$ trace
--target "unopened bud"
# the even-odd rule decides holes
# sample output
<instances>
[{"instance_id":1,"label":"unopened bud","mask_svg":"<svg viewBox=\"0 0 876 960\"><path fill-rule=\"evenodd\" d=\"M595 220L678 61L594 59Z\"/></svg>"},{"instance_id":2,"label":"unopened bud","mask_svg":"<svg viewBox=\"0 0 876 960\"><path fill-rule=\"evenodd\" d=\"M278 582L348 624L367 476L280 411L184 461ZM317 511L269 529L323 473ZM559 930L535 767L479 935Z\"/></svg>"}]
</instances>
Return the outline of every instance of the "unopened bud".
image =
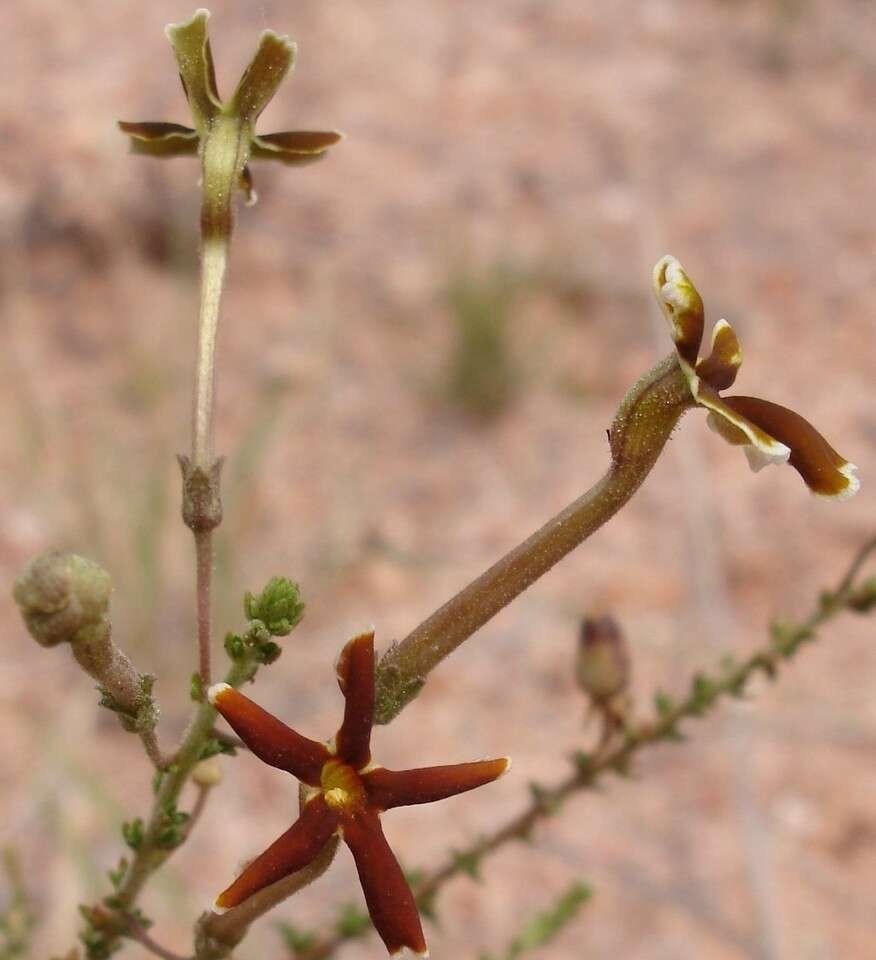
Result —
<instances>
[{"instance_id":1,"label":"unopened bud","mask_svg":"<svg viewBox=\"0 0 876 960\"><path fill-rule=\"evenodd\" d=\"M108 631L107 617L112 586L108 572L97 563L74 554L66 554L52 551L33 560L15 583L13 592L26 626L32 637L43 646L50 647L65 642L87 642L104 639Z\"/></svg>"},{"instance_id":2,"label":"unopened bud","mask_svg":"<svg viewBox=\"0 0 876 960\"><path fill-rule=\"evenodd\" d=\"M77 555L50 552L33 560L15 583L13 593L29 633L42 646L53 647L66 642L70 643L75 661L99 683L103 695L101 703L118 713L125 729L141 731L154 728L158 711L151 696L153 678L137 672L125 654L113 643L109 607L112 586L109 574L101 565Z\"/></svg>"},{"instance_id":3,"label":"unopened bud","mask_svg":"<svg viewBox=\"0 0 876 960\"><path fill-rule=\"evenodd\" d=\"M577 682L581 690L597 705L606 704L625 692L629 681L629 659L624 638L621 629L610 615L596 617L587 617L582 621L579 642L576 669Z\"/></svg>"},{"instance_id":4,"label":"unopened bud","mask_svg":"<svg viewBox=\"0 0 876 960\"><path fill-rule=\"evenodd\" d=\"M192 780L199 786L205 788L211 788L217 785L222 779L222 773L221 766L214 757L201 761L195 766L192 772Z\"/></svg>"},{"instance_id":5,"label":"unopened bud","mask_svg":"<svg viewBox=\"0 0 876 960\"><path fill-rule=\"evenodd\" d=\"M305 605L301 599L299 585L285 577L273 577L260 594L245 593L244 609L247 619L251 621L260 621L256 629L264 628L267 635L262 639L267 640L271 636L286 636L302 620Z\"/></svg>"}]
</instances>

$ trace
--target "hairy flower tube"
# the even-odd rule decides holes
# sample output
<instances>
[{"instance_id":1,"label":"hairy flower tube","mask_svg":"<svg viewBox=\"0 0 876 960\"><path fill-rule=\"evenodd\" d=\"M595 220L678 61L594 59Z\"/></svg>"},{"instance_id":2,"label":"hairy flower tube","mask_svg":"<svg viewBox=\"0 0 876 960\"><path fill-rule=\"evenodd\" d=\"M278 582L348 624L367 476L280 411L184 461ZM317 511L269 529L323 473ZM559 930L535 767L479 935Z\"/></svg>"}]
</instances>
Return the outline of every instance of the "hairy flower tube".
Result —
<instances>
[{"instance_id":1,"label":"hairy flower tube","mask_svg":"<svg viewBox=\"0 0 876 960\"><path fill-rule=\"evenodd\" d=\"M241 121L236 144L227 145L225 149L236 149L238 157L238 183L251 205L256 199L248 160L275 160L287 165L302 165L321 159L342 137L337 131L294 131L257 135L254 129L256 121L295 62L298 47L287 38L269 30L263 32L257 50L231 97L223 102L219 96L207 27L209 12L200 8L189 21L168 26L167 33L176 53L182 85L192 113L194 128L175 123L118 121L120 129L130 137L132 152L157 157L196 156L204 151L209 136L226 118Z\"/></svg>"},{"instance_id":2,"label":"hairy flower tube","mask_svg":"<svg viewBox=\"0 0 876 960\"><path fill-rule=\"evenodd\" d=\"M788 463L795 468L811 491L818 496L842 500L852 496L860 488L855 465L844 459L811 424L794 411L763 399L745 396L722 397L719 392L733 386L742 360L741 348L731 325L722 318L713 327L710 354L704 358L698 357L704 330L704 308L699 293L675 257L665 256L655 266L653 276L654 294L669 323L681 367L688 381L694 401L709 411L708 422L710 427L732 445L742 446L754 471L772 463Z\"/></svg>"},{"instance_id":3,"label":"hairy flower tube","mask_svg":"<svg viewBox=\"0 0 876 960\"><path fill-rule=\"evenodd\" d=\"M392 956L400 956L405 947L426 958L428 951L413 894L382 832L380 813L393 807L437 801L486 784L504 774L511 764L507 758L401 771L387 770L371 760L370 740L374 713L375 670L374 631L357 636L345 645L335 669L345 703L344 720L334 739L325 744L301 736L227 684L215 684L208 692L210 701L256 756L266 763L290 773L306 785L305 801L298 820L262 854L248 864L234 882L217 897L213 909L220 913L237 906L253 894L312 863L333 836L340 835L352 852L372 921Z\"/></svg>"}]
</instances>

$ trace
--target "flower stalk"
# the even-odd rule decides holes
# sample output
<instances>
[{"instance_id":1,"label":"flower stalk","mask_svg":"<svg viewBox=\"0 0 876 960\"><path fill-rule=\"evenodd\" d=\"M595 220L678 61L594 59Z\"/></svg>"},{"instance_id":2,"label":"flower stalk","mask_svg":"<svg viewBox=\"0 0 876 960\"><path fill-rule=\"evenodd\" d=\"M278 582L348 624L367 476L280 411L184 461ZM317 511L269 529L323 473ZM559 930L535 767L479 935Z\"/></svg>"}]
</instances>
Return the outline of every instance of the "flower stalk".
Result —
<instances>
[{"instance_id":1,"label":"flower stalk","mask_svg":"<svg viewBox=\"0 0 876 960\"><path fill-rule=\"evenodd\" d=\"M377 723L387 724L418 694L429 672L510 602L603 525L629 501L650 472L683 413L695 404L675 354L664 359L632 387L620 405L610 431L611 462L608 471L597 483L442 606L383 656L377 669Z\"/></svg>"}]
</instances>

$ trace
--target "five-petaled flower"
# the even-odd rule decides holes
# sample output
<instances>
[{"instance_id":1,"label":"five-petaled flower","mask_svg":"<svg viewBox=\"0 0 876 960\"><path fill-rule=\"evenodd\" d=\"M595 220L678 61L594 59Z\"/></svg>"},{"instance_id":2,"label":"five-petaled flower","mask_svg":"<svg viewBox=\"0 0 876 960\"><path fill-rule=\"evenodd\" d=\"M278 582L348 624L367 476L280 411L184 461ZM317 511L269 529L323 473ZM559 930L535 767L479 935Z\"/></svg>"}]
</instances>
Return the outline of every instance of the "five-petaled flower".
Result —
<instances>
[{"instance_id":1,"label":"five-petaled flower","mask_svg":"<svg viewBox=\"0 0 876 960\"><path fill-rule=\"evenodd\" d=\"M347 642L337 663L337 678L345 700L344 720L335 738L325 744L301 736L227 684L215 684L208 692L209 698L254 754L267 763L292 774L307 786L306 800L298 820L262 854L250 863L232 884L216 898L213 910L220 912L233 908L261 889L311 864L334 834L341 836L353 854L372 922L392 955L399 956L405 946L425 958L428 954L414 896L382 832L379 814L393 807L431 802L458 794L493 781L506 772L511 763L507 758L391 772L372 761L370 748L375 692L374 634L371 630Z\"/></svg>"},{"instance_id":2,"label":"five-petaled flower","mask_svg":"<svg viewBox=\"0 0 876 960\"><path fill-rule=\"evenodd\" d=\"M655 265L653 277L654 291L659 304L670 324L680 366L688 381L694 401L709 411L708 425L731 444L743 446L752 469L757 470L771 463L788 463L796 469L812 492L823 497L842 499L852 496L859 488L855 465L847 461L800 415L782 406L759 398L743 396L722 397L719 392L733 385L742 360L740 345L730 324L722 318L713 328L710 356L700 359L699 354L704 328L704 309L700 296L679 262L671 256L665 256Z\"/></svg>"},{"instance_id":3,"label":"five-petaled flower","mask_svg":"<svg viewBox=\"0 0 876 960\"><path fill-rule=\"evenodd\" d=\"M296 45L287 38L269 30L263 31L256 53L243 74L233 95L224 103L219 95L207 29L208 11L200 8L188 22L168 25L167 34L176 54L181 82L192 113L194 129L177 123L119 121L119 128L130 137L132 152L157 157L194 156L203 151L208 137L222 118L238 121L235 140L237 185L246 193L248 203L254 203L256 198L248 160L275 160L288 165L302 165L321 159L330 147L342 138L337 131L295 131L257 135L254 129L256 121L293 65L297 51Z\"/></svg>"}]
</instances>

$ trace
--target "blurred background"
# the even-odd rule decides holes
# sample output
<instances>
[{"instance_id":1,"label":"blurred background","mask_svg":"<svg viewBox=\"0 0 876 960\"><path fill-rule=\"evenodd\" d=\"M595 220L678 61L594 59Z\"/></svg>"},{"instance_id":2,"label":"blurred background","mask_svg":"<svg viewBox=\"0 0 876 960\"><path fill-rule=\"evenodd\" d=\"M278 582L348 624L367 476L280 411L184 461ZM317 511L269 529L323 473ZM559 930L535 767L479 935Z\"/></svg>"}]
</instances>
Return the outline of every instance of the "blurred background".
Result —
<instances>
[{"instance_id":1,"label":"blurred background","mask_svg":"<svg viewBox=\"0 0 876 960\"><path fill-rule=\"evenodd\" d=\"M321 737L335 728L342 708L330 668L344 639L371 622L383 649L599 477L608 462L605 430L625 389L671 348L650 293L650 266L667 251L679 256L703 294L711 320L731 319L746 351L738 390L795 406L861 469L862 493L841 506L811 497L791 468L754 473L692 412L632 505L437 669L419 700L375 739L381 762L401 766L513 754L514 774L466 798L387 816L387 834L407 867L431 866L528 803L527 783L565 776L568 753L587 744L572 664L578 621L588 610L613 610L631 639L635 701L647 713L655 686L681 694L693 672L765 643L771 617L802 618L874 527L876 192L876 13L862 0L619 0L611 4L532 0L214 1L211 28L221 92L228 94L266 26L299 41L298 68L262 118L261 131L338 127L348 138L319 166L255 168L260 204L240 212L221 334L217 448L228 457L216 586L218 634L241 625L240 596L280 572L301 581L308 613L277 664L260 675L254 696L307 735ZM193 12L177 2L33 0L0 8L5 79L0 94L0 577L4 641L0 820L38 917L32 956L67 950L79 925L77 904L106 894L105 872L121 855L120 822L147 811L151 771L136 741L122 733L64 649L40 650L26 637L10 598L11 583L30 557L55 545L91 555L113 571L115 635L141 670L158 674L162 740L169 748L188 717L188 678L194 667L191 537L180 521L177 452L187 449L197 287L197 164L130 157L114 119L189 121L163 25ZM872 621L843 617L773 685L689 728L688 743L648 750L631 781L610 780L537 830L533 845L508 847L483 866L484 885L461 876L441 894L441 926L426 929L436 958L498 953L528 916L579 879L595 887L594 901L542 956L694 960L864 960L876 954L876 651ZM247 858L286 828L297 807L293 782L248 756L224 761L226 777L191 842L172 859L142 902L165 946L188 952L191 921ZM283 956L275 920L316 927L362 897L345 851L327 876L254 930L240 956ZM350 960L383 955L374 938L344 948Z\"/></svg>"}]
</instances>

